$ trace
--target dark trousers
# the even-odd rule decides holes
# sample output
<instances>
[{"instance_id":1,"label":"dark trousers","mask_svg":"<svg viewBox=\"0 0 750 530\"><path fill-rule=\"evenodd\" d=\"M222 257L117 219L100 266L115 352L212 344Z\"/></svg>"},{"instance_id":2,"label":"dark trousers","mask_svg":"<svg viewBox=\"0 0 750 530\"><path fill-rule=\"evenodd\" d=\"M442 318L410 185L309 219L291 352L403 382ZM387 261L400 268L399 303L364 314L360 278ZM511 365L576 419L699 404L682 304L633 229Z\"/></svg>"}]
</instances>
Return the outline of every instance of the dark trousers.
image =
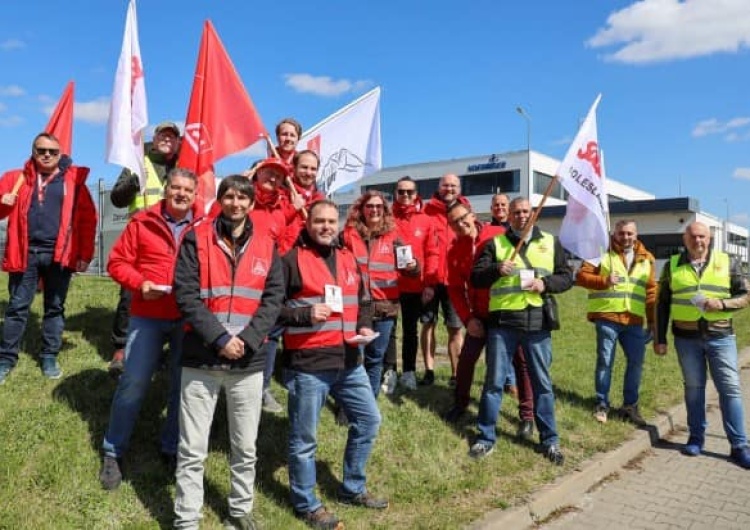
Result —
<instances>
[{"instance_id":1,"label":"dark trousers","mask_svg":"<svg viewBox=\"0 0 750 530\"><path fill-rule=\"evenodd\" d=\"M53 251L38 251L29 249L27 269L23 272L10 273L8 283L9 299L5 314L2 336L0 343L0 359L6 359L16 365L21 343L26 327L30 306L33 301L40 278L43 284L44 310L41 331L41 345L40 355L57 355L62 345L62 337L64 326L64 306L69 286L72 271L63 267L58 263L53 263Z\"/></svg>"},{"instance_id":2,"label":"dark trousers","mask_svg":"<svg viewBox=\"0 0 750 530\"><path fill-rule=\"evenodd\" d=\"M402 373L416 371L416 361L418 350L419 337L418 336L418 324L422 310L421 293L401 293L400 298L402 329Z\"/></svg>"},{"instance_id":3,"label":"dark trousers","mask_svg":"<svg viewBox=\"0 0 750 530\"><path fill-rule=\"evenodd\" d=\"M126 344L128 328L130 316L130 307L132 296L131 292L121 287L120 292L120 297L116 308L112 327L111 338L112 345L116 349L124 349Z\"/></svg>"}]
</instances>

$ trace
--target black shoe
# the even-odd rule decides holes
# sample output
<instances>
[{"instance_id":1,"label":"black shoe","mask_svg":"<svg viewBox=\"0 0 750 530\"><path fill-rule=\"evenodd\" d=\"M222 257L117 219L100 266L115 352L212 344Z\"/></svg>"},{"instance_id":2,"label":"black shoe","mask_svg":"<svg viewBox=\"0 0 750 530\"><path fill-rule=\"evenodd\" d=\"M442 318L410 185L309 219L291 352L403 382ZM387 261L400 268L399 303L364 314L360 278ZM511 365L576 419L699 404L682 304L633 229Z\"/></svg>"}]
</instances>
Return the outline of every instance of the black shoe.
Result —
<instances>
[{"instance_id":1,"label":"black shoe","mask_svg":"<svg viewBox=\"0 0 750 530\"><path fill-rule=\"evenodd\" d=\"M349 421L342 407L338 407L336 411L335 421L337 425L344 427L349 427Z\"/></svg>"},{"instance_id":2,"label":"black shoe","mask_svg":"<svg viewBox=\"0 0 750 530\"><path fill-rule=\"evenodd\" d=\"M426 370L424 377L420 380L418 384L421 386L428 386L433 385L435 380L434 371L432 370Z\"/></svg>"},{"instance_id":3,"label":"black shoe","mask_svg":"<svg viewBox=\"0 0 750 530\"><path fill-rule=\"evenodd\" d=\"M564 456L561 451L558 445L554 444L547 447L545 454L546 458L556 465L561 466L564 464Z\"/></svg>"},{"instance_id":4,"label":"black shoe","mask_svg":"<svg viewBox=\"0 0 750 530\"><path fill-rule=\"evenodd\" d=\"M338 497L339 502L344 504L372 509L382 510L389 508L389 501L386 499L373 497L368 491L354 496L339 494Z\"/></svg>"},{"instance_id":5,"label":"black shoe","mask_svg":"<svg viewBox=\"0 0 750 530\"><path fill-rule=\"evenodd\" d=\"M517 438L524 441L532 441L533 437L534 429L534 422L527 420L523 420L519 426L517 433Z\"/></svg>"},{"instance_id":6,"label":"black shoe","mask_svg":"<svg viewBox=\"0 0 750 530\"><path fill-rule=\"evenodd\" d=\"M466 408L459 405L455 405L446 412L443 416L444 421L451 424L455 424L459 422L459 421L466 411Z\"/></svg>"},{"instance_id":7,"label":"black shoe","mask_svg":"<svg viewBox=\"0 0 750 530\"><path fill-rule=\"evenodd\" d=\"M103 488L104 489L109 491L117 489L120 485L122 481L121 460L114 457L106 456L103 459L99 477L100 482Z\"/></svg>"}]
</instances>

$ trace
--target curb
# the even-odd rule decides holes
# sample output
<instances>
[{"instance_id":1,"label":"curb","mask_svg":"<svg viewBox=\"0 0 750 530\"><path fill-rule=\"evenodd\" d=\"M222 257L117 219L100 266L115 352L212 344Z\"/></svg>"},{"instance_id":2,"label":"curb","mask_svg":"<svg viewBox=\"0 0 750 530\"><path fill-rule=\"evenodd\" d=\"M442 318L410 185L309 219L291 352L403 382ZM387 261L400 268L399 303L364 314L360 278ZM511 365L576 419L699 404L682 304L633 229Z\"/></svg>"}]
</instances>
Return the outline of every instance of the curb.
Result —
<instances>
[{"instance_id":1,"label":"curb","mask_svg":"<svg viewBox=\"0 0 750 530\"><path fill-rule=\"evenodd\" d=\"M565 475L558 477L553 483L540 487L524 504L504 510L500 509L489 511L480 519L467 526L467 530L488 530L504 528L521 529L537 528L537 522L547 519L555 510L578 505L582 498L592 487L617 471L675 429L679 420L684 424L686 410L684 402L660 414L645 428L637 431L632 437L610 452L597 454L579 464L577 468ZM738 365L741 369L750 363L750 347L745 347L738 354ZM718 395L713 385L707 385L707 403L718 401Z\"/></svg>"}]
</instances>

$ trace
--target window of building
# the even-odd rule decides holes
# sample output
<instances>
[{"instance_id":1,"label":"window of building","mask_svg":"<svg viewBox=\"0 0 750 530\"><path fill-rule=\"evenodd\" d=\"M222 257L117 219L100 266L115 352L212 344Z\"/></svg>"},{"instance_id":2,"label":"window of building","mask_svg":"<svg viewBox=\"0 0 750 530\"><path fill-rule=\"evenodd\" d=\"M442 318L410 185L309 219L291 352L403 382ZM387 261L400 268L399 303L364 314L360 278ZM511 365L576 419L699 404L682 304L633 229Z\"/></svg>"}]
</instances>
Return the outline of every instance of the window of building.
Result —
<instances>
[{"instance_id":1,"label":"window of building","mask_svg":"<svg viewBox=\"0 0 750 530\"><path fill-rule=\"evenodd\" d=\"M520 190L520 170L509 170L505 171L501 171L463 175L460 177L462 185L462 194L467 196L480 195L492 195L499 192L508 193L518 193Z\"/></svg>"},{"instance_id":2,"label":"window of building","mask_svg":"<svg viewBox=\"0 0 750 530\"><path fill-rule=\"evenodd\" d=\"M533 172L534 178L534 192L540 195L544 195L550 182L554 179L552 176L535 171ZM567 200L568 193L561 184L559 180L554 185L549 196L560 199Z\"/></svg>"},{"instance_id":3,"label":"window of building","mask_svg":"<svg viewBox=\"0 0 750 530\"><path fill-rule=\"evenodd\" d=\"M394 200L393 194L396 184L397 183L382 183L380 184L368 185L364 187L363 192L373 190L382 192L390 203Z\"/></svg>"}]
</instances>

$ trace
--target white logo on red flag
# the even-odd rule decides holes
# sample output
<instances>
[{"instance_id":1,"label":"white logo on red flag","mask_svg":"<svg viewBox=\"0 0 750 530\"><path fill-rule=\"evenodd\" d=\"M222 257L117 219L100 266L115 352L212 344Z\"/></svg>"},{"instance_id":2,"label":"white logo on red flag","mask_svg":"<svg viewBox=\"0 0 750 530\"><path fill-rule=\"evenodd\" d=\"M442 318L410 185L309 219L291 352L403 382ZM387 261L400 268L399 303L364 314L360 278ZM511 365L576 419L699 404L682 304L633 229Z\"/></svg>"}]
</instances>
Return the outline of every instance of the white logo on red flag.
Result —
<instances>
[{"instance_id":1,"label":"white logo on red flag","mask_svg":"<svg viewBox=\"0 0 750 530\"><path fill-rule=\"evenodd\" d=\"M207 127L201 123L190 123L185 126L184 140L196 154L201 155L209 152L213 150L213 146L209 132Z\"/></svg>"}]
</instances>

